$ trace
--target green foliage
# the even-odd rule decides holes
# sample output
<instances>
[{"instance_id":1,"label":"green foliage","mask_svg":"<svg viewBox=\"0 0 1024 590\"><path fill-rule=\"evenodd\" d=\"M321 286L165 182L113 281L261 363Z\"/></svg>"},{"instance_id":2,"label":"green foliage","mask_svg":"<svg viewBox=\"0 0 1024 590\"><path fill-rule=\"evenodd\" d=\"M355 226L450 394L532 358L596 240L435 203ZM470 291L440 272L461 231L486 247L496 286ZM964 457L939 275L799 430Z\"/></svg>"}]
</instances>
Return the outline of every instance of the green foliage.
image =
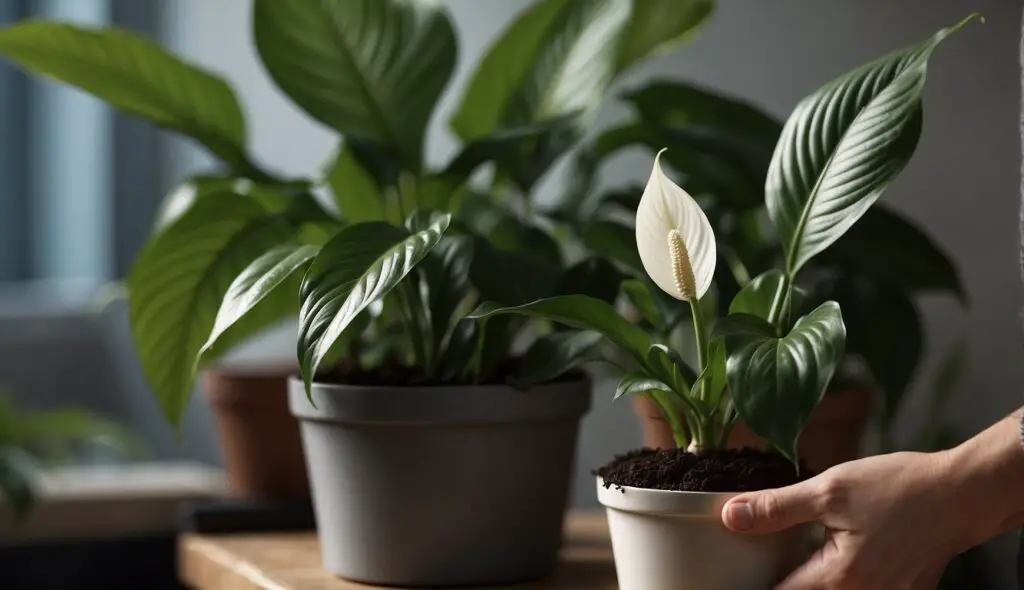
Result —
<instances>
[{"instance_id":1,"label":"green foliage","mask_svg":"<svg viewBox=\"0 0 1024 590\"><path fill-rule=\"evenodd\" d=\"M571 249L533 206L533 185L579 140L617 75L644 60L681 46L712 11L711 0L542 0L525 10L494 43L472 76L451 124L465 143L445 166L429 170L423 159L425 132L457 61L457 41L447 9L426 0L253 0L253 39L262 63L280 90L309 115L339 134L338 148L323 164L320 178L283 179L256 166L246 152L246 122L234 93L225 81L181 60L142 38L116 29L93 30L57 23L26 21L0 30L0 54L32 73L70 84L152 124L193 137L221 160L225 168L184 180L162 203L151 238L138 257L127 281L133 337L145 374L169 420L178 423L199 369L273 323L299 315L298 355L307 384L323 364L338 360L358 371L373 371L386 364L403 364L426 383L481 381L500 377L524 385L555 378L590 358L594 335L548 334L548 323L510 317L490 322L486 330L463 317L482 298L516 305L555 295L589 294L606 303L617 299L622 275L612 264ZM478 171L490 164L491 188L481 188ZM312 194L326 194L334 203L320 203Z\"/></svg>"},{"instance_id":2,"label":"green foliage","mask_svg":"<svg viewBox=\"0 0 1024 590\"><path fill-rule=\"evenodd\" d=\"M434 4L412 0L296 0L285 2L274 0L253 0L253 29L255 44L265 67L279 87L311 116L345 136L375 142L392 159L411 170L420 170L423 138L429 118L455 67L457 48L453 28L446 11Z\"/></svg>"},{"instance_id":3,"label":"green foliage","mask_svg":"<svg viewBox=\"0 0 1024 590\"><path fill-rule=\"evenodd\" d=\"M77 446L84 444L98 444L125 454L133 452L136 446L135 438L121 427L91 414L75 410L65 409L44 412L17 410L6 397L0 394L0 501L9 502L15 519L24 517L32 507L34 496L34 481L35 473L41 463L68 459Z\"/></svg>"},{"instance_id":4,"label":"green foliage","mask_svg":"<svg viewBox=\"0 0 1024 590\"><path fill-rule=\"evenodd\" d=\"M717 329L720 336L724 338L728 355L726 366L729 389L739 415L751 430L774 445L778 450L795 462L797 441L810 414L819 403L843 353L846 331L839 305L834 302L827 302L796 322L792 330L783 337L776 336L774 327L760 317L742 314L731 315L722 319Z\"/></svg>"},{"instance_id":5,"label":"green foliage","mask_svg":"<svg viewBox=\"0 0 1024 590\"><path fill-rule=\"evenodd\" d=\"M621 284L633 321L618 317L615 310L591 299L546 298L510 308L485 303L471 316L483 319L505 313L524 314L603 334L631 359L630 370L620 383L615 396L647 394L666 415L679 445L696 450L723 444L737 419L795 462L797 439L846 354L862 357L887 396L886 421L893 415L921 357L922 328L911 296L923 290L942 290L967 299L953 263L922 231L890 210L871 206L911 160L921 129L921 100L927 64L936 46L964 23L925 41L857 68L801 100L784 126L746 102L686 83L656 82L628 94L638 119L606 131L580 150L573 163L567 192L549 211L579 242L616 262L628 278ZM715 225L719 256L712 301L690 302L696 346L695 369L673 352L675 322L687 304L667 299L647 282L634 244L634 230L615 215L636 208L636 194L593 190L602 159L624 148L638 145L655 151L667 146L665 157ZM707 339L705 321L714 324L713 338ZM764 231L770 221L778 237ZM728 314L714 321L715 309Z\"/></svg>"},{"instance_id":6,"label":"green foliage","mask_svg":"<svg viewBox=\"0 0 1024 590\"><path fill-rule=\"evenodd\" d=\"M242 111L232 90L222 79L171 56L145 39L118 29L95 31L60 23L28 20L0 30L0 53L33 72L77 87L96 96L123 111L194 138L236 170L249 172L250 165L245 154L246 133Z\"/></svg>"}]
</instances>

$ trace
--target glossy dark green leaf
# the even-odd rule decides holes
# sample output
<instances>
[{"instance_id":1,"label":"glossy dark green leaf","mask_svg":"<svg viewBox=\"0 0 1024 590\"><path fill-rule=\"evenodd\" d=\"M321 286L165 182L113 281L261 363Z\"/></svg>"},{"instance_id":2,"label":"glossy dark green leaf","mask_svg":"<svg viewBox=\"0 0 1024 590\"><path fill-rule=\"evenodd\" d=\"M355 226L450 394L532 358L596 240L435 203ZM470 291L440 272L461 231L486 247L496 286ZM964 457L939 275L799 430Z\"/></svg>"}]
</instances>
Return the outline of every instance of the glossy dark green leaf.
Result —
<instances>
[{"instance_id":1,"label":"glossy dark green leaf","mask_svg":"<svg viewBox=\"0 0 1024 590\"><path fill-rule=\"evenodd\" d=\"M253 261L230 285L220 305L212 331L196 358L197 365L226 353L231 347L252 337L273 325L298 314L299 306L299 289L304 272L321 247L310 245L286 244L271 249Z\"/></svg>"},{"instance_id":2,"label":"glossy dark green leaf","mask_svg":"<svg viewBox=\"0 0 1024 590\"><path fill-rule=\"evenodd\" d=\"M470 279L476 289L480 292L482 299L493 301L506 305L519 305L545 297L552 293L560 276L560 266L520 252L500 250L491 245L487 240L477 237L474 241L474 255L470 270Z\"/></svg>"},{"instance_id":3,"label":"glossy dark green leaf","mask_svg":"<svg viewBox=\"0 0 1024 590\"><path fill-rule=\"evenodd\" d=\"M457 46L453 28L446 10L435 3L413 0L255 0L253 7L253 25L255 44L266 69L282 90L311 116L347 136L373 141L385 147L393 160L414 171L419 171L426 124L455 67Z\"/></svg>"},{"instance_id":4,"label":"glossy dark green leaf","mask_svg":"<svg viewBox=\"0 0 1024 590\"><path fill-rule=\"evenodd\" d=\"M184 215L148 242L138 256L128 278L130 323L136 350L145 375L168 419L177 426L188 399L195 375L195 359L213 329L217 312L231 284L256 258L272 248L293 239L295 227L285 213L270 212L255 199L235 194L221 194L199 201Z\"/></svg>"},{"instance_id":5,"label":"glossy dark green leaf","mask_svg":"<svg viewBox=\"0 0 1024 590\"><path fill-rule=\"evenodd\" d=\"M542 0L525 10L498 38L488 50L471 78L450 125L457 135L467 141L484 137L500 129L519 127L580 112L593 113L600 104L615 72L618 42L630 16L630 3L619 0Z\"/></svg>"},{"instance_id":6,"label":"glossy dark green leaf","mask_svg":"<svg viewBox=\"0 0 1024 590\"><path fill-rule=\"evenodd\" d=\"M618 399L624 396L630 396L640 394L648 394L653 391L672 392L672 387L664 382L652 378L642 373L631 372L623 375L618 383L613 399Z\"/></svg>"},{"instance_id":7,"label":"glossy dark green leaf","mask_svg":"<svg viewBox=\"0 0 1024 590\"><path fill-rule=\"evenodd\" d=\"M621 72L640 62L672 51L689 41L714 10L714 0L633 0L629 20L620 43L616 71Z\"/></svg>"},{"instance_id":8,"label":"glossy dark green leaf","mask_svg":"<svg viewBox=\"0 0 1024 590\"><path fill-rule=\"evenodd\" d=\"M380 220L386 219L386 210L382 195L373 177L363 169L346 146L340 145L326 173L326 181L331 190L331 194L341 216L350 223Z\"/></svg>"},{"instance_id":9,"label":"glossy dark green leaf","mask_svg":"<svg viewBox=\"0 0 1024 590\"><path fill-rule=\"evenodd\" d=\"M749 428L795 462L797 441L811 413L819 403L843 354L846 332L839 306L834 302L826 302L807 315L799 319L793 329L782 338L776 337L772 326L762 319L744 314L731 315L721 319L716 327L716 334L726 339L728 387L740 417Z\"/></svg>"},{"instance_id":10,"label":"glossy dark green leaf","mask_svg":"<svg viewBox=\"0 0 1024 590\"><path fill-rule=\"evenodd\" d=\"M199 68L178 59L146 39L120 29L90 30L63 23L27 20L0 30L0 53L31 72L49 77L74 86L103 100L120 110L145 119L161 127L173 130L194 138L240 173L251 169L245 154L246 136L244 119L234 92L223 80Z\"/></svg>"},{"instance_id":11,"label":"glossy dark green leaf","mask_svg":"<svg viewBox=\"0 0 1024 590\"><path fill-rule=\"evenodd\" d=\"M657 80L636 91L626 94L625 98L633 104L644 122L667 128L693 131L716 137L737 139L747 145L752 152L760 153L766 167L782 129L782 124L763 110L748 102L708 88L681 81Z\"/></svg>"},{"instance_id":12,"label":"glossy dark green leaf","mask_svg":"<svg viewBox=\"0 0 1024 590\"><path fill-rule=\"evenodd\" d=\"M596 253L606 257L623 265L628 269L640 275L645 275L636 244L636 237L634 229L621 223L608 220L596 220L587 225L583 233L583 241L587 248Z\"/></svg>"},{"instance_id":13,"label":"glossy dark green leaf","mask_svg":"<svg viewBox=\"0 0 1024 590\"><path fill-rule=\"evenodd\" d=\"M887 284L909 291L950 291L966 304L968 295L954 263L938 244L913 222L881 204L877 204L868 210L857 223L828 249L822 252L819 261L828 265L855 271L859 274L872 277Z\"/></svg>"},{"instance_id":14,"label":"glossy dark green leaf","mask_svg":"<svg viewBox=\"0 0 1024 590\"><path fill-rule=\"evenodd\" d=\"M921 97L925 84L928 60L939 43L957 29L961 25L940 31L926 42L895 52L857 68L826 85L799 103L785 125L764 184L769 214L782 240L788 274L793 275L812 257L829 247L857 222L905 167L915 151L922 125Z\"/></svg>"},{"instance_id":15,"label":"glossy dark green leaf","mask_svg":"<svg viewBox=\"0 0 1024 590\"><path fill-rule=\"evenodd\" d=\"M552 333L538 338L523 355L518 375L515 380L517 387L526 388L539 384L549 382L576 368L585 361L590 359L591 354L603 336L597 332L584 330Z\"/></svg>"},{"instance_id":16,"label":"glossy dark green leaf","mask_svg":"<svg viewBox=\"0 0 1024 590\"><path fill-rule=\"evenodd\" d=\"M505 307L491 303L483 303L467 317L474 319L481 319L504 314L515 314L546 319L579 329L599 332L614 343L636 358L640 363L645 363L647 352L651 345L650 338L644 330L619 316L614 307L604 301L584 295L568 295L548 298L517 306Z\"/></svg>"},{"instance_id":17,"label":"glossy dark green leaf","mask_svg":"<svg viewBox=\"0 0 1024 590\"><path fill-rule=\"evenodd\" d=\"M346 227L323 247L305 275L301 285L298 347L300 366L308 393L313 377L322 361L329 358L335 343L355 317L373 303L379 301L400 283L437 244L448 227L450 217L442 216L430 227L410 235L407 230L379 222L367 222Z\"/></svg>"},{"instance_id":18,"label":"glossy dark green leaf","mask_svg":"<svg viewBox=\"0 0 1024 590\"><path fill-rule=\"evenodd\" d=\"M618 297L624 276L615 266L604 258L596 257L588 257L565 270L558 283L555 290L556 294L561 295L582 294L591 296L613 305Z\"/></svg>"},{"instance_id":19,"label":"glossy dark green leaf","mask_svg":"<svg viewBox=\"0 0 1024 590\"><path fill-rule=\"evenodd\" d=\"M469 141L444 169L441 174L456 184L464 183L481 164L493 161L506 162L510 160L521 166L520 155L532 153L539 158L537 171L518 170L519 173L534 175L538 177L546 170L551 161L546 154L537 152L541 148L550 149L552 157L562 156L562 137L573 138L567 141L574 142L575 132L573 128L576 118L569 116L562 116L557 118L513 128L505 128L497 130L486 136Z\"/></svg>"}]
</instances>

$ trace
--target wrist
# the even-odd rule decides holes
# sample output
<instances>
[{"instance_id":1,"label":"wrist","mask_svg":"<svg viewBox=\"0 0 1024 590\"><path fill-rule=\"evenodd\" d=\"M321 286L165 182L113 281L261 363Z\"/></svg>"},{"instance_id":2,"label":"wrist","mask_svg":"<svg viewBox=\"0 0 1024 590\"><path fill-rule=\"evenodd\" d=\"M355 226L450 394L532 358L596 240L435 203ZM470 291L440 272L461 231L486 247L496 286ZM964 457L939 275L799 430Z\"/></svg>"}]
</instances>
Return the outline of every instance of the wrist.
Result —
<instances>
[{"instance_id":1,"label":"wrist","mask_svg":"<svg viewBox=\"0 0 1024 590\"><path fill-rule=\"evenodd\" d=\"M1019 411L959 446L939 454L943 480L950 487L956 505L950 507L950 513L957 515L965 535L963 549L985 542L1005 532L1024 525L1024 449L1021 444L1021 419Z\"/></svg>"}]
</instances>

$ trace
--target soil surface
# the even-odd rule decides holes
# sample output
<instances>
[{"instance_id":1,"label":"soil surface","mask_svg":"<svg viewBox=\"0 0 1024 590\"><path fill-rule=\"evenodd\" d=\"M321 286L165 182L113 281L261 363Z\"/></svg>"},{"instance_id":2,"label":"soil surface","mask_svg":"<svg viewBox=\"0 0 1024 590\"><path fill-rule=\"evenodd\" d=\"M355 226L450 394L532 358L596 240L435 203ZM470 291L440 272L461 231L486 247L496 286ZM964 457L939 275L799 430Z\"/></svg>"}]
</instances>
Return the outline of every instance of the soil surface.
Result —
<instances>
[{"instance_id":1,"label":"soil surface","mask_svg":"<svg viewBox=\"0 0 1024 590\"><path fill-rule=\"evenodd\" d=\"M428 378L420 367L411 367L395 362L389 362L372 371L365 371L347 363L339 364L318 372L315 378L315 382L343 385L376 386L393 387L420 386L462 385L472 384L464 381L452 382L445 382L435 378ZM479 385L492 385L515 384L514 376L519 374L520 359L511 359L506 361L487 379L479 383L472 383ZM569 371L553 381L556 382L574 381L585 378L585 374L579 371Z\"/></svg>"},{"instance_id":2,"label":"soil surface","mask_svg":"<svg viewBox=\"0 0 1024 590\"><path fill-rule=\"evenodd\" d=\"M659 450L641 449L617 457L593 473L603 478L606 486L623 486L663 490L713 492L745 492L787 486L815 475L802 464L798 475L794 465L781 455L747 448L740 450L719 450L707 451L697 455L682 449Z\"/></svg>"}]
</instances>

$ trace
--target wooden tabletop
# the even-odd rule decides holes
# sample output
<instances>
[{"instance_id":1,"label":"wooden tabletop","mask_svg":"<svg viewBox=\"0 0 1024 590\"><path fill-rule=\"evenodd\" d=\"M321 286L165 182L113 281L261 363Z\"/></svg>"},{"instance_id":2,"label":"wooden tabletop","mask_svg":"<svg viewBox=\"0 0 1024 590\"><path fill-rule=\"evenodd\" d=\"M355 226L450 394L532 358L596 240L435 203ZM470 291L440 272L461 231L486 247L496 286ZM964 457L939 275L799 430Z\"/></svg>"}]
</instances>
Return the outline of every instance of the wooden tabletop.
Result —
<instances>
[{"instance_id":1,"label":"wooden tabletop","mask_svg":"<svg viewBox=\"0 0 1024 590\"><path fill-rule=\"evenodd\" d=\"M350 590L371 588L365 585L340 579L322 570L319 543L314 533L290 533L285 534L204 535L186 534L179 539L179 571L182 582L197 590ZM552 575L536 582L504 586L499 588L537 589L570 589L615 590L617 586L606 522L602 514L571 514L566 523L566 535L561 554L561 562Z\"/></svg>"}]
</instances>

